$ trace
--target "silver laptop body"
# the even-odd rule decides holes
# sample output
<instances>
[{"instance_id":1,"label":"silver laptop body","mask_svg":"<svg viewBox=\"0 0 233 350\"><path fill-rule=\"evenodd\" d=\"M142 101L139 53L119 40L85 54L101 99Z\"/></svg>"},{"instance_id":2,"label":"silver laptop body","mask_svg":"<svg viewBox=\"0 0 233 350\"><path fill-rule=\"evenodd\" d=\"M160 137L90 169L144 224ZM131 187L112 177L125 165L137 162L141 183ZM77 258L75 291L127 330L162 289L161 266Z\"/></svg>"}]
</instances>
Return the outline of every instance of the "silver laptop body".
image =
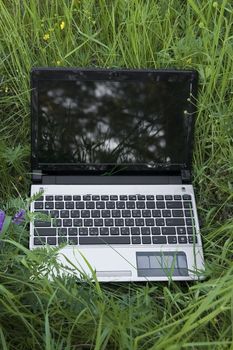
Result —
<instances>
[{"instance_id":1,"label":"silver laptop body","mask_svg":"<svg viewBox=\"0 0 233 350\"><path fill-rule=\"evenodd\" d=\"M30 225L30 249L45 247L58 247L59 273L76 275L81 279L88 275L91 279L105 282L120 281L146 281L193 280L204 278L204 260L194 193L191 178L192 151L197 92L197 71L163 70L131 70L34 68L31 73L32 167L31 197L35 195L30 208L35 214L35 220Z\"/></svg>"}]
</instances>

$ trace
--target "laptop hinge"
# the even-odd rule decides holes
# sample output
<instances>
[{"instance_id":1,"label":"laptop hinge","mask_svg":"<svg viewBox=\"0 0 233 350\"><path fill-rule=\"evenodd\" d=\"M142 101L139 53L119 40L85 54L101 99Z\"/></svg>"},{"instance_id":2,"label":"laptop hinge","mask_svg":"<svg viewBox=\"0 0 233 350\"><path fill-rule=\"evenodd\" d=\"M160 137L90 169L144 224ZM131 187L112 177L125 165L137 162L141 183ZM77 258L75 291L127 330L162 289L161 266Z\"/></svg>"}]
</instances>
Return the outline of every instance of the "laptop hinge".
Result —
<instances>
[{"instance_id":1,"label":"laptop hinge","mask_svg":"<svg viewBox=\"0 0 233 350\"><path fill-rule=\"evenodd\" d=\"M35 183L42 183L42 171L40 170L33 170L32 173L32 182Z\"/></svg>"},{"instance_id":2,"label":"laptop hinge","mask_svg":"<svg viewBox=\"0 0 233 350\"><path fill-rule=\"evenodd\" d=\"M181 175L182 183L187 184L187 183L191 183L191 174L190 170L183 170L185 169L181 170Z\"/></svg>"}]
</instances>

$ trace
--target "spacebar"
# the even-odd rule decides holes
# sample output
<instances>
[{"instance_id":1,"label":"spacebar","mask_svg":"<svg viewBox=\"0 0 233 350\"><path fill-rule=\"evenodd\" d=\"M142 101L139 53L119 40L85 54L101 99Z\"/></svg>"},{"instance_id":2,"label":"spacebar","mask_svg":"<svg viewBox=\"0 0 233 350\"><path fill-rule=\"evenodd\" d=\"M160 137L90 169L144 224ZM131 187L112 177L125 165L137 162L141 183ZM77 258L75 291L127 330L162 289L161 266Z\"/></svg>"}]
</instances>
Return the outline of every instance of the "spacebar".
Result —
<instances>
[{"instance_id":1,"label":"spacebar","mask_svg":"<svg viewBox=\"0 0 233 350\"><path fill-rule=\"evenodd\" d=\"M92 244L130 244L130 237L126 237L121 236L123 237L80 237L79 240L79 244L85 245Z\"/></svg>"}]
</instances>

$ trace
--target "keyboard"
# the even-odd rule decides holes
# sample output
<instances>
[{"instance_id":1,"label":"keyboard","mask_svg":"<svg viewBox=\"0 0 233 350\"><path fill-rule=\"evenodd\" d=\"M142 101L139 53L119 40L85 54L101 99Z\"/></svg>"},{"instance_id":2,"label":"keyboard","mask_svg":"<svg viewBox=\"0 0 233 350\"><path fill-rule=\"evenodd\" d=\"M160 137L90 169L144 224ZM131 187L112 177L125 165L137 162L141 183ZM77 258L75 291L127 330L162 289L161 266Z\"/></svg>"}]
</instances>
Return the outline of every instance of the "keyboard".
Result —
<instances>
[{"instance_id":1,"label":"keyboard","mask_svg":"<svg viewBox=\"0 0 233 350\"><path fill-rule=\"evenodd\" d=\"M35 219L33 239L34 246L42 246L46 245L56 246L63 243L74 246L110 244L151 245L197 244L198 240L196 230L193 209L192 197L188 194L174 195L92 195L89 194L85 195L50 195L42 196L34 202L34 213L48 215L48 220L39 220Z\"/></svg>"}]
</instances>

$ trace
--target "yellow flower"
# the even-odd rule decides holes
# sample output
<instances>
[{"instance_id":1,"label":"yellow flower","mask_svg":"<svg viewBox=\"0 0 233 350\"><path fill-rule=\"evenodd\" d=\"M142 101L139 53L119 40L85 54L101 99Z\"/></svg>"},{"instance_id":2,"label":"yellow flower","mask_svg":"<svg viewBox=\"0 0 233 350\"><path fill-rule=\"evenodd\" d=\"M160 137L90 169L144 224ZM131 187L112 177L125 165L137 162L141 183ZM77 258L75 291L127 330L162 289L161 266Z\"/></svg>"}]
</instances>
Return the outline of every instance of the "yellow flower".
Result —
<instances>
[{"instance_id":1,"label":"yellow flower","mask_svg":"<svg viewBox=\"0 0 233 350\"><path fill-rule=\"evenodd\" d=\"M65 22L63 20L60 24L60 28L62 31L65 27Z\"/></svg>"},{"instance_id":2,"label":"yellow flower","mask_svg":"<svg viewBox=\"0 0 233 350\"><path fill-rule=\"evenodd\" d=\"M188 58L186 62L188 63L186 64L191 64L192 62L192 58Z\"/></svg>"},{"instance_id":3,"label":"yellow flower","mask_svg":"<svg viewBox=\"0 0 233 350\"><path fill-rule=\"evenodd\" d=\"M8 86L6 86L5 88L5 92L6 94L9 90Z\"/></svg>"},{"instance_id":4,"label":"yellow flower","mask_svg":"<svg viewBox=\"0 0 233 350\"><path fill-rule=\"evenodd\" d=\"M58 66L61 64L61 61L58 60L56 63Z\"/></svg>"},{"instance_id":5,"label":"yellow flower","mask_svg":"<svg viewBox=\"0 0 233 350\"><path fill-rule=\"evenodd\" d=\"M46 42L50 37L50 36L47 32L46 34L44 34L43 38Z\"/></svg>"}]
</instances>

